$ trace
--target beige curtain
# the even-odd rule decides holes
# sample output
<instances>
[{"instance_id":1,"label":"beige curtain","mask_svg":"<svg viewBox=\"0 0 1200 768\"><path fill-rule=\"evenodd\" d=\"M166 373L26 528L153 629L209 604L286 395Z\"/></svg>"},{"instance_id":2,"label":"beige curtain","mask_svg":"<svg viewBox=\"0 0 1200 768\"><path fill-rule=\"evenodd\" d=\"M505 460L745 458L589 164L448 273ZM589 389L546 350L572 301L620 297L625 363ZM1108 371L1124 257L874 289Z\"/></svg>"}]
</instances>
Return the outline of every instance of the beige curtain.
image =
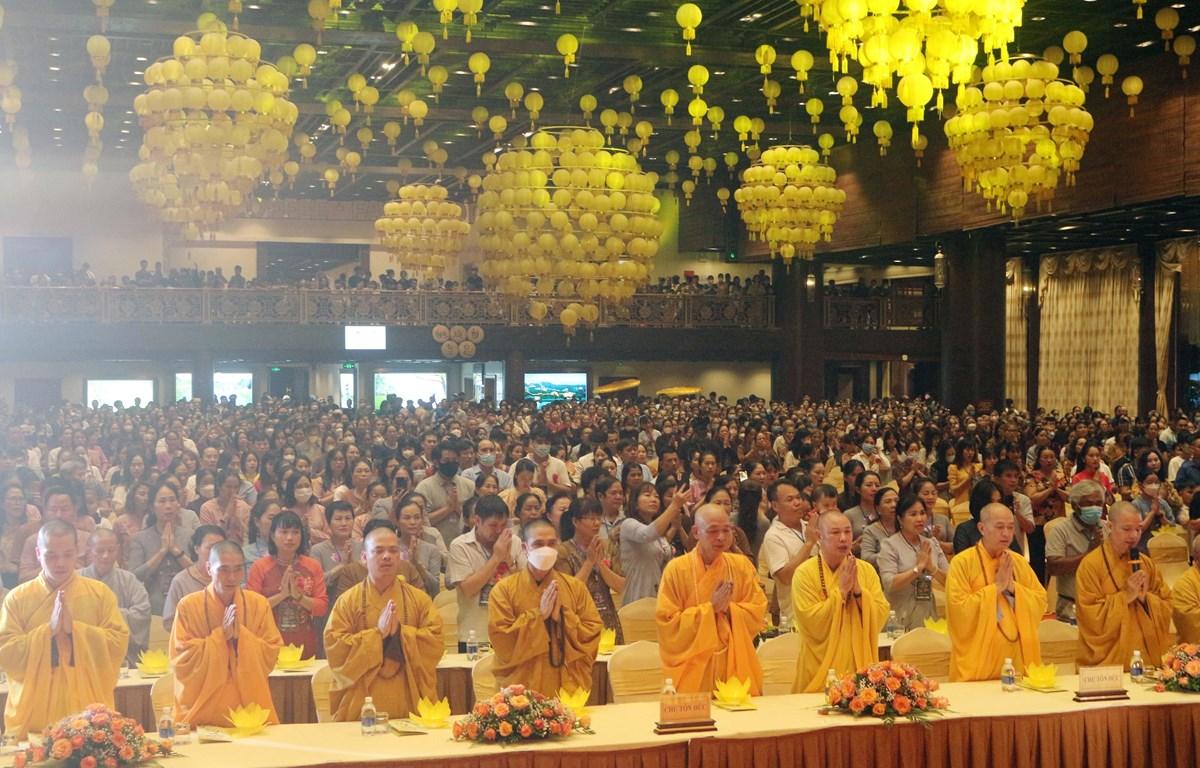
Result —
<instances>
[{"instance_id":1,"label":"beige curtain","mask_svg":"<svg viewBox=\"0 0 1200 768\"><path fill-rule=\"evenodd\" d=\"M1156 393L1156 410L1161 414L1168 413L1167 386L1170 354L1169 343L1175 293L1175 273L1182 271L1184 263L1196 259L1197 241L1193 238L1168 241L1159 244L1156 270L1155 301Z\"/></svg>"},{"instance_id":2,"label":"beige curtain","mask_svg":"<svg viewBox=\"0 0 1200 768\"><path fill-rule=\"evenodd\" d=\"M1027 398L1027 329L1026 294L1021 259L1011 259L1006 262L1005 341L1005 397L1013 400L1014 407L1020 410L1028 409Z\"/></svg>"},{"instance_id":3,"label":"beige curtain","mask_svg":"<svg viewBox=\"0 0 1200 768\"><path fill-rule=\"evenodd\" d=\"M1076 406L1087 406L1111 413L1117 404L1136 409L1138 356L1139 261L1134 247L1082 251L1045 257L1040 262L1039 406L1064 412Z\"/></svg>"}]
</instances>

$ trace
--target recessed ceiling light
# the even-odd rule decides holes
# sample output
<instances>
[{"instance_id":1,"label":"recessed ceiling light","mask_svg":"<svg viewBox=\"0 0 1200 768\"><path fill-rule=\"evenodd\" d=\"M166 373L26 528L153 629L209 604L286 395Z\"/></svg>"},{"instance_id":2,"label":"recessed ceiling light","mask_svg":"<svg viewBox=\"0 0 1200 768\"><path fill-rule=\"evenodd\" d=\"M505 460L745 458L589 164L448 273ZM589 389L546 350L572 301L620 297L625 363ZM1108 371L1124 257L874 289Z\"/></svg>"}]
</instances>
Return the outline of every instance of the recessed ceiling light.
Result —
<instances>
[{"instance_id":1,"label":"recessed ceiling light","mask_svg":"<svg viewBox=\"0 0 1200 768\"><path fill-rule=\"evenodd\" d=\"M749 22L756 21L762 18L763 14L760 12L756 12L745 15L738 20L744 22Z\"/></svg>"},{"instance_id":2,"label":"recessed ceiling light","mask_svg":"<svg viewBox=\"0 0 1200 768\"><path fill-rule=\"evenodd\" d=\"M255 4L250 5L246 6L248 9L255 10L260 10L262 6Z\"/></svg>"},{"instance_id":3,"label":"recessed ceiling light","mask_svg":"<svg viewBox=\"0 0 1200 768\"><path fill-rule=\"evenodd\" d=\"M136 61L139 62L147 62L148 58L144 56L138 56L140 57L136 57Z\"/></svg>"},{"instance_id":4,"label":"recessed ceiling light","mask_svg":"<svg viewBox=\"0 0 1200 768\"><path fill-rule=\"evenodd\" d=\"M1113 24L1114 29L1115 28L1122 29L1128 27L1127 23L1123 22L1117 22Z\"/></svg>"},{"instance_id":5,"label":"recessed ceiling light","mask_svg":"<svg viewBox=\"0 0 1200 768\"><path fill-rule=\"evenodd\" d=\"M1031 21L1038 22L1045 21L1046 17L1042 16L1033 16L1032 18L1031 16Z\"/></svg>"},{"instance_id":6,"label":"recessed ceiling light","mask_svg":"<svg viewBox=\"0 0 1200 768\"><path fill-rule=\"evenodd\" d=\"M1176 3L1171 5L1172 8L1177 9L1182 9L1186 7L1185 3Z\"/></svg>"},{"instance_id":7,"label":"recessed ceiling light","mask_svg":"<svg viewBox=\"0 0 1200 768\"><path fill-rule=\"evenodd\" d=\"M716 70L711 74L718 75L725 75L727 71L721 70Z\"/></svg>"},{"instance_id":8,"label":"recessed ceiling light","mask_svg":"<svg viewBox=\"0 0 1200 768\"><path fill-rule=\"evenodd\" d=\"M1155 45L1155 41L1151 40L1146 41L1138 42L1136 47L1141 48L1147 48Z\"/></svg>"},{"instance_id":9,"label":"recessed ceiling light","mask_svg":"<svg viewBox=\"0 0 1200 768\"><path fill-rule=\"evenodd\" d=\"M622 31L636 33L643 31L643 29L639 27L626 27L621 29Z\"/></svg>"},{"instance_id":10,"label":"recessed ceiling light","mask_svg":"<svg viewBox=\"0 0 1200 768\"><path fill-rule=\"evenodd\" d=\"M63 128L61 127L54 127L52 131L59 132L63 131Z\"/></svg>"},{"instance_id":11,"label":"recessed ceiling light","mask_svg":"<svg viewBox=\"0 0 1200 768\"><path fill-rule=\"evenodd\" d=\"M655 18L663 16L661 11L653 10L646 13L647 16Z\"/></svg>"},{"instance_id":12,"label":"recessed ceiling light","mask_svg":"<svg viewBox=\"0 0 1200 768\"><path fill-rule=\"evenodd\" d=\"M55 112L61 112L64 110L61 108L56 108L58 107L52 109Z\"/></svg>"},{"instance_id":13,"label":"recessed ceiling light","mask_svg":"<svg viewBox=\"0 0 1200 768\"><path fill-rule=\"evenodd\" d=\"M531 27L538 26L538 23L536 21L528 20L517 21L517 25Z\"/></svg>"},{"instance_id":14,"label":"recessed ceiling light","mask_svg":"<svg viewBox=\"0 0 1200 768\"><path fill-rule=\"evenodd\" d=\"M58 57L61 55L60 52L50 52L49 56L54 57Z\"/></svg>"}]
</instances>

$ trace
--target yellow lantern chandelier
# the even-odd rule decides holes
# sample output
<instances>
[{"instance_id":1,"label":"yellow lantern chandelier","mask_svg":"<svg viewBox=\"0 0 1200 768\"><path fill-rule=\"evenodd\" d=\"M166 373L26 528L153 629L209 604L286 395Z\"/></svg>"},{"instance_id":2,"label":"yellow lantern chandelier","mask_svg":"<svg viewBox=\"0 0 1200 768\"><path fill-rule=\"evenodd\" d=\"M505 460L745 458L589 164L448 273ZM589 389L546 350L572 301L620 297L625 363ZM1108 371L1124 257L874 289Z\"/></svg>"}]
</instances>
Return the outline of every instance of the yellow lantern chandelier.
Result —
<instances>
[{"instance_id":1,"label":"yellow lantern chandelier","mask_svg":"<svg viewBox=\"0 0 1200 768\"><path fill-rule=\"evenodd\" d=\"M507 295L532 298L529 314L539 321L546 316L549 307L541 298L579 298L558 316L569 334L579 320L596 322L599 302L626 303L649 277L663 227L656 216L660 204L653 194L658 174L643 172L630 151L605 146L604 134L591 128L548 128L532 135L529 148L513 149L499 155L491 172L483 179L476 224L484 260L479 273Z\"/></svg>"},{"instance_id":2,"label":"yellow lantern chandelier","mask_svg":"<svg viewBox=\"0 0 1200 768\"><path fill-rule=\"evenodd\" d=\"M461 253L470 229L463 207L457 203L448 200L448 190L442 185L411 184L400 187L396 199L385 204L384 215L374 223L382 246L401 268L418 272L428 279L442 276L450 261Z\"/></svg>"},{"instance_id":3,"label":"yellow lantern chandelier","mask_svg":"<svg viewBox=\"0 0 1200 768\"><path fill-rule=\"evenodd\" d=\"M989 211L993 204L1002 212L1010 209L1014 220L1020 220L1030 202L1035 202L1040 212L1048 208L1064 171L1068 186L1073 186L1094 122L1084 106L1085 95L1078 85L1058 78L1059 67L1039 58L1000 61L983 69L981 82L966 88L958 98L958 114L947 121L944 129L963 174L965 187L979 192L988 202Z\"/></svg>"},{"instance_id":4,"label":"yellow lantern chandelier","mask_svg":"<svg viewBox=\"0 0 1200 768\"><path fill-rule=\"evenodd\" d=\"M223 219L242 210L259 181L282 182L290 137L299 113L295 105L286 98L290 80L272 64L260 60L260 43L242 34L228 32L225 25L210 15L202 21L201 30L175 39L172 55L147 66L144 78L149 90L135 98L134 107L144 131L139 163L129 172L136 196L155 210L163 222L178 226L185 238L195 239L217 227Z\"/></svg>"},{"instance_id":5,"label":"yellow lantern chandelier","mask_svg":"<svg viewBox=\"0 0 1200 768\"><path fill-rule=\"evenodd\" d=\"M940 113L944 102L943 92L953 83L963 88L973 77L973 67L981 45L991 61L998 54L1000 59L1008 58L1008 45L1014 41L1015 29L1021 25L1024 0L988 0L979 3L962 0L904 0L902 9L900 0L799 0L806 29L810 18L816 21L824 32L834 71L848 72L848 61L855 60L863 67L862 82L873 87L871 106L887 107L888 91L894 87L908 110L909 121L914 124L914 142L917 122L933 95Z\"/></svg>"},{"instance_id":6,"label":"yellow lantern chandelier","mask_svg":"<svg viewBox=\"0 0 1200 768\"><path fill-rule=\"evenodd\" d=\"M756 162L743 172L741 185L734 195L751 240L760 240L767 243L773 257L781 258L788 268L794 258L812 259L818 241L831 242L834 225L846 199L846 193L835 186L837 175L833 167L823 162L818 151L807 146L783 145L764 150Z\"/></svg>"}]
</instances>

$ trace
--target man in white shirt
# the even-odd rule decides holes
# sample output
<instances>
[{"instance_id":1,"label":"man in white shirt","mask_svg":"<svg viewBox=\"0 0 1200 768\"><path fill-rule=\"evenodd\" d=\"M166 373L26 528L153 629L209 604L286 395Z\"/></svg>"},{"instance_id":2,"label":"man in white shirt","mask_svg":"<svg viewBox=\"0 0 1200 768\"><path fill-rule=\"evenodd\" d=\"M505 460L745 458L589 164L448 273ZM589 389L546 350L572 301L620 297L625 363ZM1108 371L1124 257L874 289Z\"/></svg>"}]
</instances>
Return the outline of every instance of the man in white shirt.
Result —
<instances>
[{"instance_id":1,"label":"man in white shirt","mask_svg":"<svg viewBox=\"0 0 1200 768\"><path fill-rule=\"evenodd\" d=\"M536 430L531 436L531 448L528 458L533 461L537 468L532 485L543 489L548 497L559 492L572 492L574 486L565 464L562 460L550 455L551 446L549 433L543 430Z\"/></svg>"},{"instance_id":2,"label":"man in white shirt","mask_svg":"<svg viewBox=\"0 0 1200 768\"><path fill-rule=\"evenodd\" d=\"M506 504L496 495L480 498L475 507L477 522L475 528L453 540L450 545L446 574L446 586L456 590L459 611L457 628L460 652L466 652L467 641L474 630L476 642L485 642L488 637L488 603L491 590L503 577L521 568L523 558L521 543L508 525L509 512Z\"/></svg>"},{"instance_id":3,"label":"man in white shirt","mask_svg":"<svg viewBox=\"0 0 1200 768\"><path fill-rule=\"evenodd\" d=\"M495 467L498 455L496 444L489 439L485 438L479 441L476 451L477 463L461 472L461 476L474 484L480 476L495 476L500 490L504 490L512 487L512 479L508 472Z\"/></svg>"},{"instance_id":4,"label":"man in white shirt","mask_svg":"<svg viewBox=\"0 0 1200 768\"><path fill-rule=\"evenodd\" d=\"M451 541L461 534L463 525L462 508L464 503L474 495L474 482L457 475L459 467L457 445L450 441L444 441L434 447L431 455L432 473L417 484L415 491L423 496L428 502L430 524L440 531L444 540Z\"/></svg>"},{"instance_id":5,"label":"man in white shirt","mask_svg":"<svg viewBox=\"0 0 1200 768\"><path fill-rule=\"evenodd\" d=\"M890 461L883 454L872 440L868 439L861 445L861 451L852 456L850 459L858 461L863 465L866 470L875 472L881 474L890 470Z\"/></svg>"},{"instance_id":6,"label":"man in white shirt","mask_svg":"<svg viewBox=\"0 0 1200 768\"><path fill-rule=\"evenodd\" d=\"M817 536L806 537L807 520L812 510L811 503L800 486L807 486L809 481L803 480L793 483L787 480L778 480L770 485L767 490L768 500L775 516L762 541L759 558L776 584L775 593L778 601L781 627L792 623L791 581L796 569L811 556L817 542Z\"/></svg>"},{"instance_id":7,"label":"man in white shirt","mask_svg":"<svg viewBox=\"0 0 1200 768\"><path fill-rule=\"evenodd\" d=\"M1031 501L1028 496L1016 490L1019 485L1021 476L1019 466L1008 460L1000 460L993 469L993 480L1002 493L1002 503L1014 513L1016 528L1014 539L1028 558L1029 553L1026 538L1035 528L1035 519Z\"/></svg>"}]
</instances>

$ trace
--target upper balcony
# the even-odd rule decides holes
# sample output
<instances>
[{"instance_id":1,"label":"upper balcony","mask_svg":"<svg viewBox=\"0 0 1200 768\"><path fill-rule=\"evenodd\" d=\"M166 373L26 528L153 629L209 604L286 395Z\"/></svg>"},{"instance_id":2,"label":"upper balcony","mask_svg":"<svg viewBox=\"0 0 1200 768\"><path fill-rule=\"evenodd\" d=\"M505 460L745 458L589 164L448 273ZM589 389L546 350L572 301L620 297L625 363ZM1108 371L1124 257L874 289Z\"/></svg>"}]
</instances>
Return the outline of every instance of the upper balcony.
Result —
<instances>
[{"instance_id":1,"label":"upper balcony","mask_svg":"<svg viewBox=\"0 0 1200 768\"><path fill-rule=\"evenodd\" d=\"M270 324L430 326L440 324L464 324L521 326L535 324L527 314L525 301L486 292L389 291L377 290L318 290L290 288L222 289L5 286L0 289L0 324L86 323L91 325L136 323L218 325ZM775 328L774 297L766 295L719 295L637 294L625 307L601 307L598 327L657 328ZM556 317L563 302L551 301L550 319Z\"/></svg>"}]
</instances>

